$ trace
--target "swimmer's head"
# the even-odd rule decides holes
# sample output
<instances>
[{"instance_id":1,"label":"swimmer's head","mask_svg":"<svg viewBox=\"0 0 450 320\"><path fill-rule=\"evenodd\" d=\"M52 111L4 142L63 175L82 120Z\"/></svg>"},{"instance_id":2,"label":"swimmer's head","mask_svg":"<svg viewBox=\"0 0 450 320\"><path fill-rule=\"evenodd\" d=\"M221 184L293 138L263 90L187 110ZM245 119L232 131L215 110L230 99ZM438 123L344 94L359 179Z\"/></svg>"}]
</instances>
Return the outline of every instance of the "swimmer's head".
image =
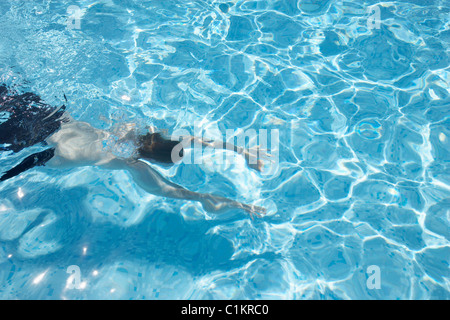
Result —
<instances>
[{"instance_id":1,"label":"swimmer's head","mask_svg":"<svg viewBox=\"0 0 450 320\"><path fill-rule=\"evenodd\" d=\"M183 157L184 151L180 142L167 139L163 137L161 133L149 133L145 135L140 137L138 143L139 143L138 152L139 157L147 160L154 161L167 164L173 164L179 162Z\"/></svg>"}]
</instances>

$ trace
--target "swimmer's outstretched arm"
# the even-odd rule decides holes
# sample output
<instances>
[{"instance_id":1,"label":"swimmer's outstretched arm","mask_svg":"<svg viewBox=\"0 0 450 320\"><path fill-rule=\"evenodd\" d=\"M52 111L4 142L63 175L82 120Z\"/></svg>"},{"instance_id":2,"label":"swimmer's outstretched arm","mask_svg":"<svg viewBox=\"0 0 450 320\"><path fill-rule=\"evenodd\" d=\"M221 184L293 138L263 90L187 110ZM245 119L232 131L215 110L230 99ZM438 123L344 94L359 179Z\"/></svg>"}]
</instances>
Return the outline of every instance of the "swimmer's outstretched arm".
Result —
<instances>
[{"instance_id":1,"label":"swimmer's outstretched arm","mask_svg":"<svg viewBox=\"0 0 450 320\"><path fill-rule=\"evenodd\" d=\"M142 161L130 160L121 160L117 159L104 166L109 169L126 170L131 174L135 182L143 189L149 193L156 195L165 197L195 201L199 201L207 212L218 213L235 208L242 209L249 213L253 220L253 214L259 217L266 213L266 209L258 206L244 204L230 199L210 194L204 194L191 191L171 182L151 167Z\"/></svg>"},{"instance_id":2,"label":"swimmer's outstretched arm","mask_svg":"<svg viewBox=\"0 0 450 320\"><path fill-rule=\"evenodd\" d=\"M235 152L241 155L243 155L249 167L260 172L262 171L264 164L262 160L258 158L258 152L260 157L261 155L268 156L266 153L260 151L258 147L251 150L241 147L235 145L227 142L208 140L200 138L193 136L185 136L181 137L183 144L188 146L192 142L198 143L205 147L210 147L216 149L230 150Z\"/></svg>"}]
</instances>

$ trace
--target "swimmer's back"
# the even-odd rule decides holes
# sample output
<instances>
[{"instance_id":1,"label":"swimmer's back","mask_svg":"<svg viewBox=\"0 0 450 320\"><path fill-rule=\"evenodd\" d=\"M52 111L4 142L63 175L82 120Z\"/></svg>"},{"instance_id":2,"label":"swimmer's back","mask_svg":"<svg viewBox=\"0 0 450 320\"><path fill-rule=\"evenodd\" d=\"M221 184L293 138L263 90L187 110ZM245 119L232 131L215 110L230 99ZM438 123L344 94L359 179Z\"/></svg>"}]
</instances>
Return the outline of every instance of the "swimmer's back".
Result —
<instances>
[{"instance_id":1,"label":"swimmer's back","mask_svg":"<svg viewBox=\"0 0 450 320\"><path fill-rule=\"evenodd\" d=\"M55 155L53 159L48 162L49 166L66 167L78 166L101 165L107 163L115 157L104 149L104 141L108 139L109 135L106 131L100 130L92 127L89 123L73 121L67 123L62 124L60 130L55 133L46 140L49 145L55 149Z\"/></svg>"}]
</instances>

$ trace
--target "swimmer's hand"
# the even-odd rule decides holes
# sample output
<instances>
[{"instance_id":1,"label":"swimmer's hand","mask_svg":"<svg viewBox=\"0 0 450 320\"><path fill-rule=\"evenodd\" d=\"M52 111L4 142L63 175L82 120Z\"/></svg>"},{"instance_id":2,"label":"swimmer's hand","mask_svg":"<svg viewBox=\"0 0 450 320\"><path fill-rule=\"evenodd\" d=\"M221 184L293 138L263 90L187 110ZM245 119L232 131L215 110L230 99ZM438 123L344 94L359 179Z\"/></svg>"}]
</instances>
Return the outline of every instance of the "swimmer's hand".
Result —
<instances>
[{"instance_id":1,"label":"swimmer's hand","mask_svg":"<svg viewBox=\"0 0 450 320\"><path fill-rule=\"evenodd\" d=\"M249 168L253 169L259 172L262 172L264 167L264 162L261 160L260 159L248 160L246 156L246 158L247 164Z\"/></svg>"},{"instance_id":2,"label":"swimmer's hand","mask_svg":"<svg viewBox=\"0 0 450 320\"><path fill-rule=\"evenodd\" d=\"M267 209L259 206L245 204L229 199L220 196L216 196L211 194L201 194L199 200L202 204L203 208L207 211L213 213L218 213L230 209L237 208L242 209L248 213L249 213L252 220L254 219L254 216L261 218L267 213Z\"/></svg>"},{"instance_id":3,"label":"swimmer's hand","mask_svg":"<svg viewBox=\"0 0 450 320\"><path fill-rule=\"evenodd\" d=\"M265 153L265 149L262 149L258 146L252 148L244 150L244 154L248 167L255 170L259 172L262 172L265 165L263 159L271 161L273 161L274 160L270 159L272 156L266 152Z\"/></svg>"},{"instance_id":4,"label":"swimmer's hand","mask_svg":"<svg viewBox=\"0 0 450 320\"><path fill-rule=\"evenodd\" d=\"M256 218L261 218L267 213L267 209L263 207L254 205L250 205L242 204L244 207L243 209L250 214L251 219L254 220L254 216L258 217Z\"/></svg>"}]
</instances>

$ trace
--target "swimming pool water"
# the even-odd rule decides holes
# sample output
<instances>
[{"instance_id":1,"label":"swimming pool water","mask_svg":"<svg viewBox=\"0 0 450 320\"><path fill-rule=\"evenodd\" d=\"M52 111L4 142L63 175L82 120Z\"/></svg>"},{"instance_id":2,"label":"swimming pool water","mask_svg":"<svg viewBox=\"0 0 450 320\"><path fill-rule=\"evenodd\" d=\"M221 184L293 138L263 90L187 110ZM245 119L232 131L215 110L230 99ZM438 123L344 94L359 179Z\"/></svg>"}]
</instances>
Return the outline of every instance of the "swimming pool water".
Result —
<instances>
[{"instance_id":1,"label":"swimming pool water","mask_svg":"<svg viewBox=\"0 0 450 320\"><path fill-rule=\"evenodd\" d=\"M61 171L40 167L25 173L19 178L0 184L0 299L449 299L450 225L450 119L449 77L450 5L446 0L397 0L392 2L323 0L197 1L166 1L110 0L98 1L4 0L0 2L0 76L3 83L37 93L51 104L62 105L66 94L68 110L74 118L105 130L125 121L172 130L181 128L198 129L207 137L227 129L266 129L279 131L279 157L274 174L264 176L247 168L243 161L221 164L211 157L198 164L183 164L159 170L173 181L195 191L212 193L266 206L270 211L265 218L252 220L240 211L222 217L208 214L196 203L150 196L136 186L128 174L87 167ZM16 155L0 155L1 168L13 165L25 156L26 151Z\"/></svg>"}]
</instances>

